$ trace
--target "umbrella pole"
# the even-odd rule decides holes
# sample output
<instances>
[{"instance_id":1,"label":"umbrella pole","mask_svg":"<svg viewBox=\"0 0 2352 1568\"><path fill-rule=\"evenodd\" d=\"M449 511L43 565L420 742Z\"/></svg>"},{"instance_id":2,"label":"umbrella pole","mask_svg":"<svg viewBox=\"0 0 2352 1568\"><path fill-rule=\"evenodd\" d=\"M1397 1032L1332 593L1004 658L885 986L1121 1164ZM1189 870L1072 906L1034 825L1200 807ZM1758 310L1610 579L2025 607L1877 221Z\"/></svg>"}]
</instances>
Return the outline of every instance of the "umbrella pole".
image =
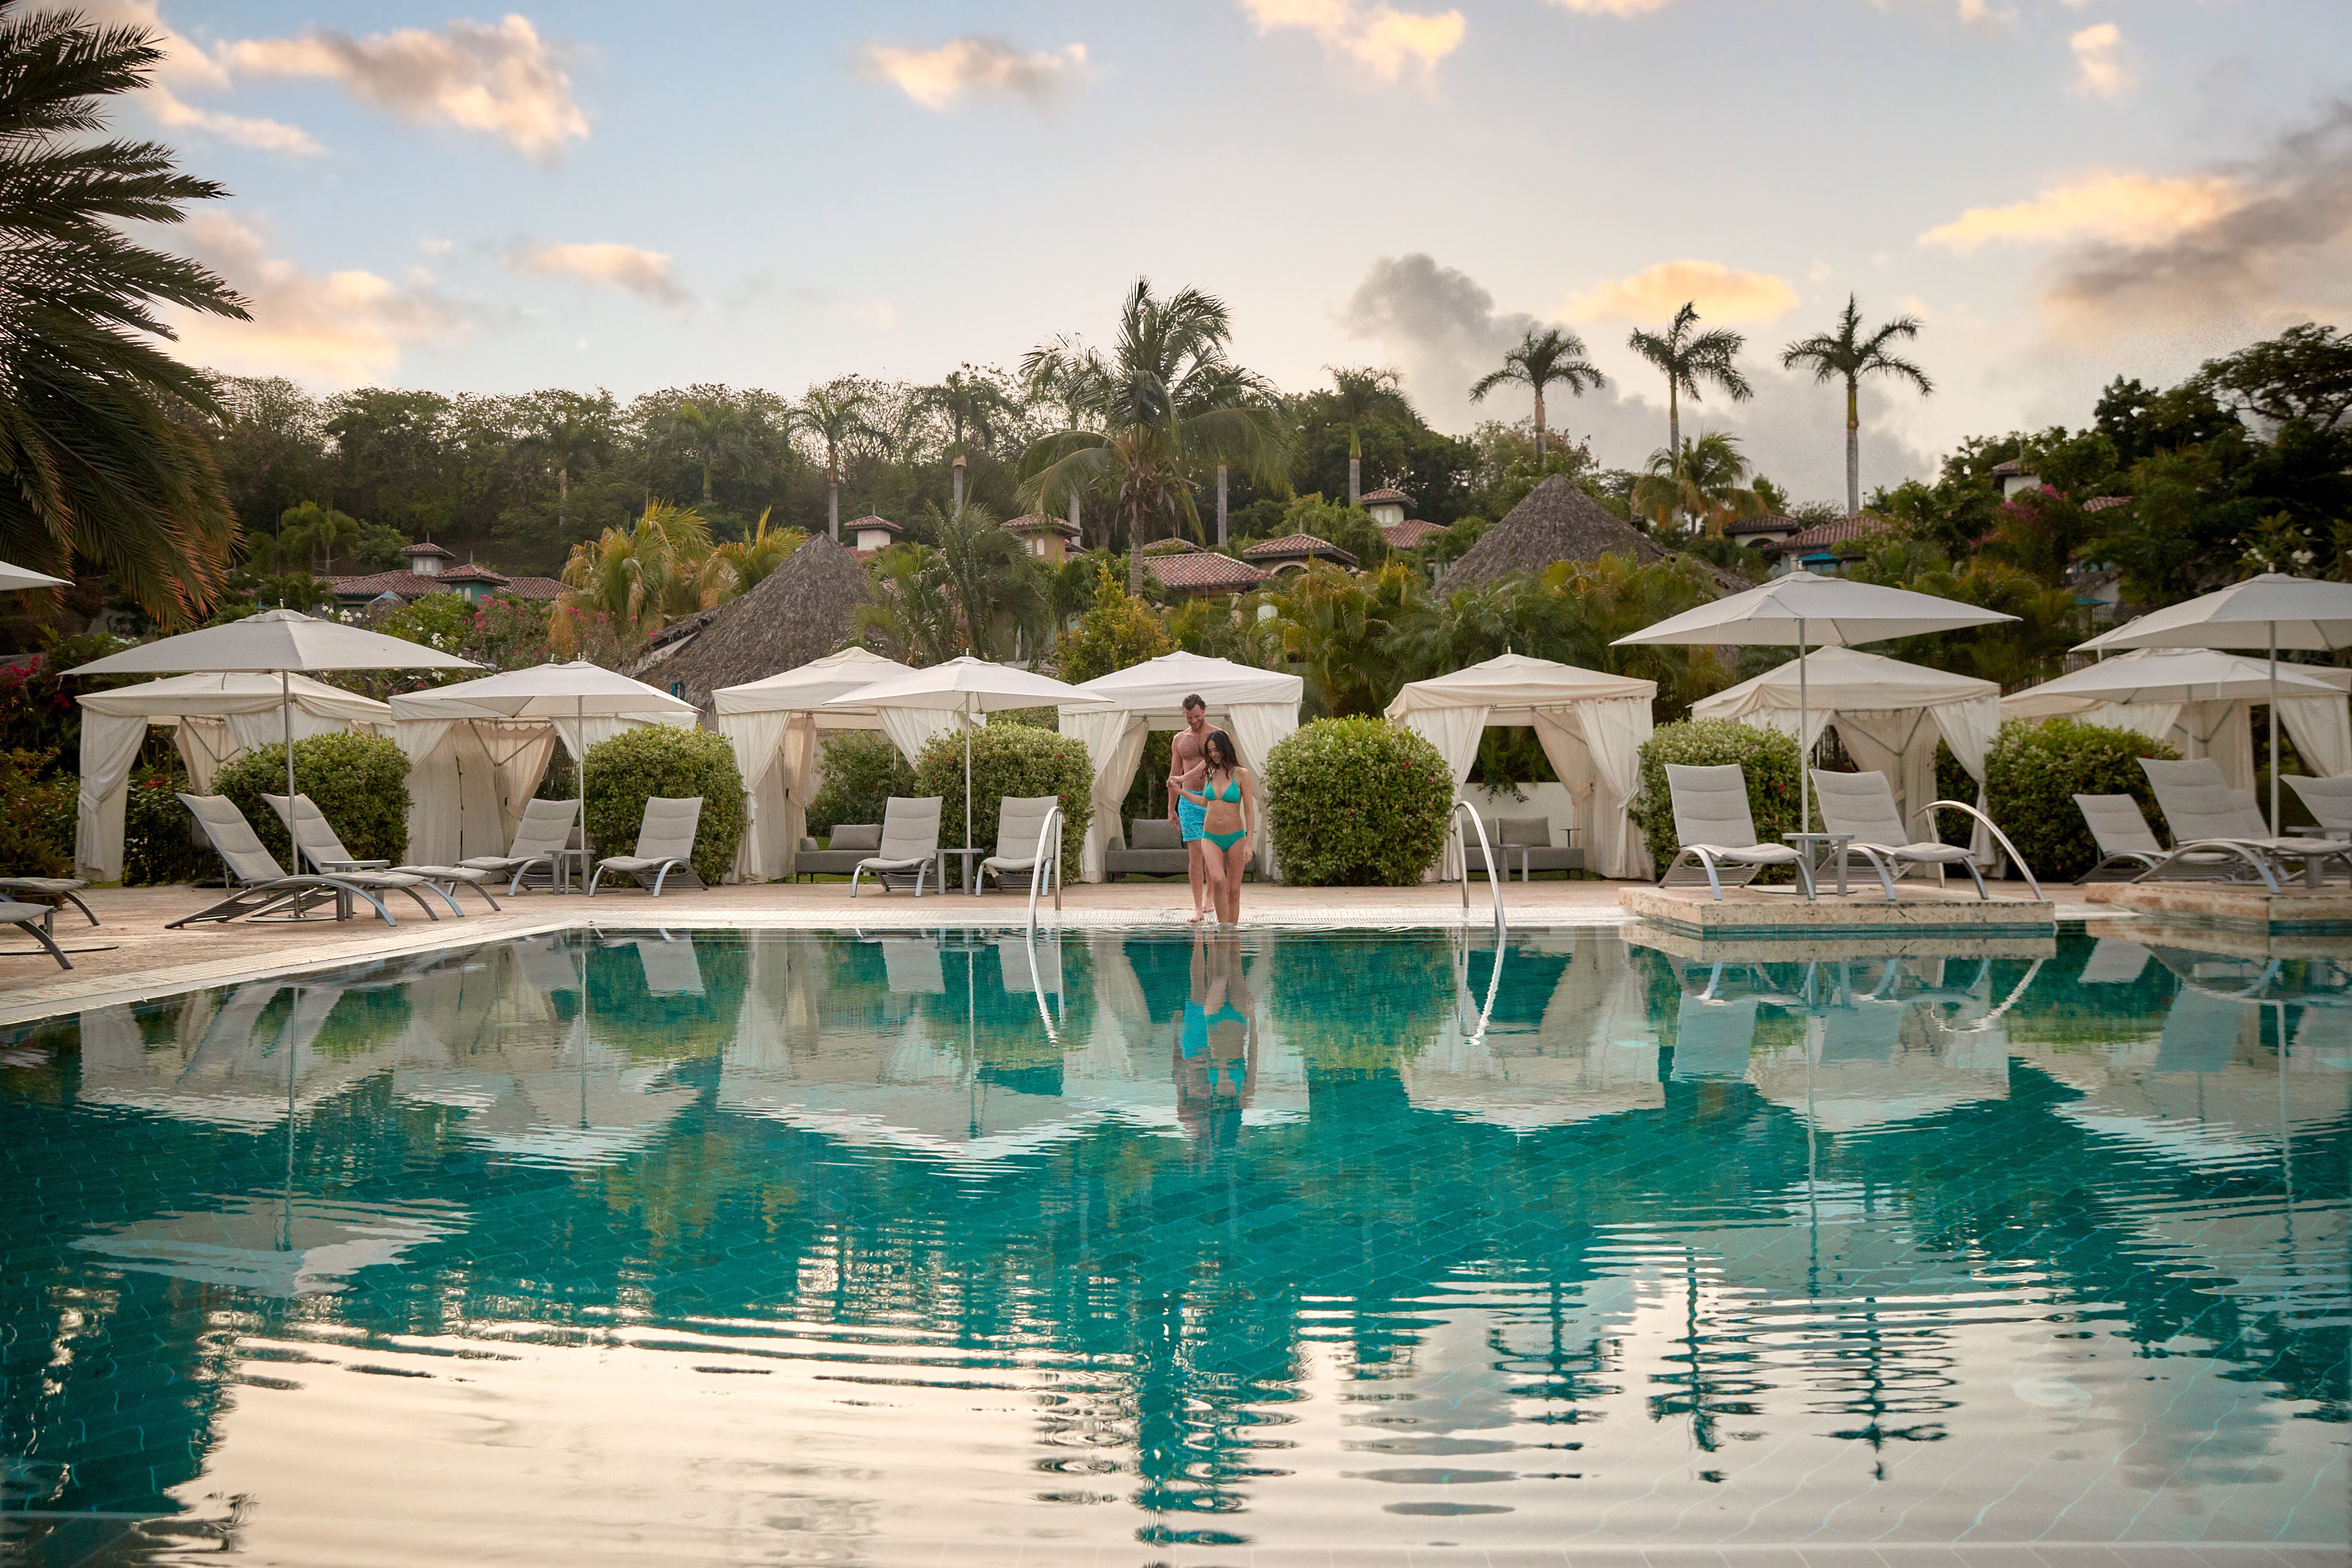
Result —
<instances>
[{"instance_id":1,"label":"umbrella pole","mask_svg":"<svg viewBox=\"0 0 2352 1568\"><path fill-rule=\"evenodd\" d=\"M1800 749L1801 808L1798 833L1811 833L1809 747L1807 742L1809 707L1808 675L1806 664L1806 619L1801 616L1798 620L1798 658L1800 676L1800 722L1798 738Z\"/></svg>"},{"instance_id":2,"label":"umbrella pole","mask_svg":"<svg viewBox=\"0 0 2352 1568\"><path fill-rule=\"evenodd\" d=\"M2271 621L2268 625L2269 643L2268 652L2270 697L2269 709L2270 752L2269 781L2270 812L2270 830L2273 838L2280 836L2280 784L2279 718L2277 683L2276 623Z\"/></svg>"},{"instance_id":3,"label":"umbrella pole","mask_svg":"<svg viewBox=\"0 0 2352 1568\"><path fill-rule=\"evenodd\" d=\"M579 869L584 883L588 874L588 840L585 829L584 771L584 695L575 697L575 791L579 812L579 827L582 838L582 858Z\"/></svg>"},{"instance_id":4,"label":"umbrella pole","mask_svg":"<svg viewBox=\"0 0 2352 1568\"><path fill-rule=\"evenodd\" d=\"M289 672L281 669L281 731L285 752L288 807L289 825L294 816L295 771L290 720L290 679ZM299 872L300 868L300 854L298 846L293 853L294 868Z\"/></svg>"},{"instance_id":5,"label":"umbrella pole","mask_svg":"<svg viewBox=\"0 0 2352 1568\"><path fill-rule=\"evenodd\" d=\"M967 847L976 844L976 838L972 832L971 793L971 740L972 716L970 710L973 699L967 696L967 721L964 737L965 768L964 792L965 825L964 836ZM968 869L973 863L969 857L963 857L961 861ZM968 886L964 890L971 893L973 889ZM975 875L967 869L967 877Z\"/></svg>"}]
</instances>

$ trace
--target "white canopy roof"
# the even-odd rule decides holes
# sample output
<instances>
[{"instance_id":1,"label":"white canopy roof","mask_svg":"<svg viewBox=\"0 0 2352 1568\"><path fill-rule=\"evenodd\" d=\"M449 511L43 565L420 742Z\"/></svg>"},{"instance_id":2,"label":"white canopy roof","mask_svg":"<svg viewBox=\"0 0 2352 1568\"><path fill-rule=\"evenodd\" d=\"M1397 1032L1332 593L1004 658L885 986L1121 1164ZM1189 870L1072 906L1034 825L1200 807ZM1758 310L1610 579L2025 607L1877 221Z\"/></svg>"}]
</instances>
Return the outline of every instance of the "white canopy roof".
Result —
<instances>
[{"instance_id":1,"label":"white canopy roof","mask_svg":"<svg viewBox=\"0 0 2352 1568\"><path fill-rule=\"evenodd\" d=\"M668 715L689 723L697 711L693 705L652 686L584 660L550 663L393 698L391 711L398 719L518 718L559 718Z\"/></svg>"},{"instance_id":2,"label":"white canopy roof","mask_svg":"<svg viewBox=\"0 0 2352 1568\"><path fill-rule=\"evenodd\" d=\"M1235 703L1297 703L1303 696L1304 680L1297 675L1256 668L1227 660L1178 650L1082 683L1076 689L1089 697L1128 711L1176 715L1185 697L1199 694L1212 708L1223 710Z\"/></svg>"},{"instance_id":3,"label":"white canopy roof","mask_svg":"<svg viewBox=\"0 0 2352 1568\"><path fill-rule=\"evenodd\" d=\"M1010 666L963 656L942 663L883 678L827 700L823 706L830 710L890 708L944 710L970 714L1055 705L1087 707L1094 703L1071 684Z\"/></svg>"},{"instance_id":4,"label":"white canopy roof","mask_svg":"<svg viewBox=\"0 0 2352 1568\"><path fill-rule=\"evenodd\" d=\"M71 674L160 673L184 671L289 671L361 668L479 668L476 663L418 644L332 620L322 620L282 608L265 611L243 619L146 643L67 671Z\"/></svg>"},{"instance_id":5,"label":"white canopy roof","mask_svg":"<svg viewBox=\"0 0 2352 1568\"><path fill-rule=\"evenodd\" d=\"M1934 669L1841 647L1828 647L1811 653L1802 660L1808 706L1812 711L1904 710L1999 698L1999 685L1993 681ZM1693 718L1739 720L1767 710L1796 711L1800 705L1799 661L1791 661L1694 703Z\"/></svg>"},{"instance_id":6,"label":"white canopy roof","mask_svg":"<svg viewBox=\"0 0 2352 1568\"><path fill-rule=\"evenodd\" d=\"M2001 699L2003 717L2044 717L2080 713L2105 704L2162 704L2248 700L2267 702L2271 692L2272 667L2266 659L2206 648L2152 647L2127 652ZM2342 696L2351 673L2281 664L2275 673L2281 698Z\"/></svg>"},{"instance_id":7,"label":"white canopy roof","mask_svg":"<svg viewBox=\"0 0 2352 1568\"><path fill-rule=\"evenodd\" d=\"M783 671L760 680L716 689L711 696L716 715L815 710L841 696L893 677L911 673L911 668L855 645L798 668ZM870 719L876 710L866 708L856 714L828 713L825 718ZM856 727L874 728L869 721Z\"/></svg>"},{"instance_id":8,"label":"white canopy roof","mask_svg":"<svg viewBox=\"0 0 2352 1568\"><path fill-rule=\"evenodd\" d=\"M44 587L72 585L66 580L0 561L0 591L20 591Z\"/></svg>"},{"instance_id":9,"label":"white canopy roof","mask_svg":"<svg viewBox=\"0 0 2352 1568\"><path fill-rule=\"evenodd\" d=\"M1487 724L1508 727L1533 724L1532 710L1585 701L1621 700L1654 700L1656 682L1590 670L1558 662L1507 653L1447 675L1405 685L1385 712L1385 718L1399 722L1413 712L1446 709L1486 709Z\"/></svg>"},{"instance_id":10,"label":"white canopy roof","mask_svg":"<svg viewBox=\"0 0 2352 1568\"><path fill-rule=\"evenodd\" d=\"M276 713L281 703L280 678L270 674L224 671L185 675L80 695L77 700L87 711L115 716L139 716L154 722L173 723L182 717ZM346 721L387 722L394 710L385 703L299 675L288 676L285 692L295 709L316 718Z\"/></svg>"},{"instance_id":11,"label":"white canopy roof","mask_svg":"<svg viewBox=\"0 0 2352 1568\"><path fill-rule=\"evenodd\" d=\"M1845 646L2014 620L2015 616L1904 589L1794 571L1759 586L1696 607L1616 641L1620 645L1677 644L1772 646Z\"/></svg>"},{"instance_id":12,"label":"white canopy roof","mask_svg":"<svg viewBox=\"0 0 2352 1568\"><path fill-rule=\"evenodd\" d=\"M2160 647L2268 648L2331 650L2352 647L2352 584L2297 578L2280 574L2263 574L2219 591L2150 613L2079 646L2085 650Z\"/></svg>"}]
</instances>

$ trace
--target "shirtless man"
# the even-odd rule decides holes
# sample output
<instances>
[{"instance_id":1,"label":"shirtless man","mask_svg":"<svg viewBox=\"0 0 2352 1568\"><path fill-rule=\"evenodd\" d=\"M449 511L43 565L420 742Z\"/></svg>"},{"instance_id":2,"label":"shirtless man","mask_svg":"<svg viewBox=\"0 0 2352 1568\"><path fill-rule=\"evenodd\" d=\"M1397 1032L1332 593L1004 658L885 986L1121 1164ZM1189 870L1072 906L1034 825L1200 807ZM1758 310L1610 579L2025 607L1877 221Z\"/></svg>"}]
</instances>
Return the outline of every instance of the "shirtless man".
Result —
<instances>
[{"instance_id":1,"label":"shirtless man","mask_svg":"<svg viewBox=\"0 0 2352 1568\"><path fill-rule=\"evenodd\" d=\"M1171 771L1167 787L1169 820L1179 822L1187 850L1189 879L1194 905L1193 922L1206 918L1207 871L1201 841L1202 823L1197 812L1180 812L1179 788L1197 788L1206 766L1202 745L1211 730L1205 721L1205 702L1196 694L1187 696L1181 706L1187 728L1176 732L1171 746Z\"/></svg>"}]
</instances>

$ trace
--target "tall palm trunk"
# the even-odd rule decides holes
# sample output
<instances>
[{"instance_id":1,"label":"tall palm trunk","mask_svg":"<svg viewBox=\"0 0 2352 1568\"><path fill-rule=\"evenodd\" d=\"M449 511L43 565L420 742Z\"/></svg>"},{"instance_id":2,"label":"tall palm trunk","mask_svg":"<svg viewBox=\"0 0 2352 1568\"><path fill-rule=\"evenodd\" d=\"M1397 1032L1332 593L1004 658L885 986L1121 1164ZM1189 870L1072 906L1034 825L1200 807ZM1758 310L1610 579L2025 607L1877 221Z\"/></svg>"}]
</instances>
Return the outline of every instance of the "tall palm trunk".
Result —
<instances>
[{"instance_id":1,"label":"tall palm trunk","mask_svg":"<svg viewBox=\"0 0 2352 1568\"><path fill-rule=\"evenodd\" d=\"M1534 395L1534 411L1536 429L1536 453L1539 473L1542 468L1546 447L1546 408L1542 386L1537 385Z\"/></svg>"},{"instance_id":2,"label":"tall palm trunk","mask_svg":"<svg viewBox=\"0 0 2352 1568\"><path fill-rule=\"evenodd\" d=\"M1360 470L1361 465L1360 442L1355 430L1350 430L1350 448L1349 467L1349 504L1351 509L1360 505Z\"/></svg>"},{"instance_id":3,"label":"tall palm trunk","mask_svg":"<svg viewBox=\"0 0 2352 1568\"><path fill-rule=\"evenodd\" d=\"M837 460L830 450L828 456L828 526L830 538L837 544L840 539Z\"/></svg>"},{"instance_id":4,"label":"tall palm trunk","mask_svg":"<svg viewBox=\"0 0 2352 1568\"><path fill-rule=\"evenodd\" d=\"M1684 477L1683 465L1684 456L1679 436L1678 390L1670 377L1669 393L1669 451L1673 467L1672 472L1678 488ZM1678 501L1673 515L1678 526L1682 521L1684 514Z\"/></svg>"},{"instance_id":5,"label":"tall palm trunk","mask_svg":"<svg viewBox=\"0 0 2352 1568\"><path fill-rule=\"evenodd\" d=\"M568 468L560 466L558 473L559 488L559 528L562 531L567 525L568 490Z\"/></svg>"},{"instance_id":6,"label":"tall palm trunk","mask_svg":"<svg viewBox=\"0 0 2352 1568\"><path fill-rule=\"evenodd\" d=\"M702 478L701 499L704 507L708 508L712 504L711 463L706 458L702 464Z\"/></svg>"},{"instance_id":7,"label":"tall palm trunk","mask_svg":"<svg viewBox=\"0 0 2352 1568\"><path fill-rule=\"evenodd\" d=\"M1859 513L1858 394L1858 379L1850 374L1846 378L1847 389L1846 452L1845 457L1848 503L1847 516L1852 519Z\"/></svg>"}]
</instances>

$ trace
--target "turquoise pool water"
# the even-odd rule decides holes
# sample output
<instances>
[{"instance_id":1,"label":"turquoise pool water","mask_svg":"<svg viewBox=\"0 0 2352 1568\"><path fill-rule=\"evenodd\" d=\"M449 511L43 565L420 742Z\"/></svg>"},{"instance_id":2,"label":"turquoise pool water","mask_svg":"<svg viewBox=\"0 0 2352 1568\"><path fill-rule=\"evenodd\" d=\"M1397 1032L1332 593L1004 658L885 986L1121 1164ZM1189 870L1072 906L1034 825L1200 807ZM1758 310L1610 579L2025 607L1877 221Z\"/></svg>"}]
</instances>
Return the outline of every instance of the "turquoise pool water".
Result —
<instances>
[{"instance_id":1,"label":"turquoise pool water","mask_svg":"<svg viewBox=\"0 0 2352 1568\"><path fill-rule=\"evenodd\" d=\"M2263 1542L2327 1547L2347 1540L2352 966L2073 939L1838 961L1703 963L1594 931L1461 935L1080 931L1041 940L952 930L883 934L686 933L541 939L99 1009L16 1032L0 1055L0 1313L7 1538L37 1561L143 1561L235 1551L268 1562L1276 1562L1280 1549L1486 1548L1768 1543Z\"/></svg>"}]
</instances>

